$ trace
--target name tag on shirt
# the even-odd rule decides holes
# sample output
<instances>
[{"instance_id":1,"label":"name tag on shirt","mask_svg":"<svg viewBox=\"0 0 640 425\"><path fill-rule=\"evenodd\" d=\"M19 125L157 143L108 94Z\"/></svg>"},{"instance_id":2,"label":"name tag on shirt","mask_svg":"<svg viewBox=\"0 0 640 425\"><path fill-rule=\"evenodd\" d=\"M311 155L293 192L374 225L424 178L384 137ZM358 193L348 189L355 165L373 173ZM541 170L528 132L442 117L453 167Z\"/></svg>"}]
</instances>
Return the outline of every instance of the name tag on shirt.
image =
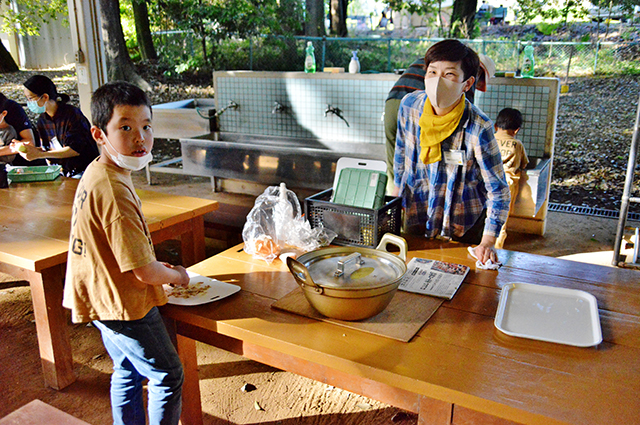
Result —
<instances>
[{"instance_id":1,"label":"name tag on shirt","mask_svg":"<svg viewBox=\"0 0 640 425\"><path fill-rule=\"evenodd\" d=\"M463 165L466 160L466 152L462 150L449 150L444 152L444 157L446 165Z\"/></svg>"},{"instance_id":2,"label":"name tag on shirt","mask_svg":"<svg viewBox=\"0 0 640 425\"><path fill-rule=\"evenodd\" d=\"M55 136L51 139L50 140L50 150L59 150L63 148L63 147L56 137Z\"/></svg>"}]
</instances>

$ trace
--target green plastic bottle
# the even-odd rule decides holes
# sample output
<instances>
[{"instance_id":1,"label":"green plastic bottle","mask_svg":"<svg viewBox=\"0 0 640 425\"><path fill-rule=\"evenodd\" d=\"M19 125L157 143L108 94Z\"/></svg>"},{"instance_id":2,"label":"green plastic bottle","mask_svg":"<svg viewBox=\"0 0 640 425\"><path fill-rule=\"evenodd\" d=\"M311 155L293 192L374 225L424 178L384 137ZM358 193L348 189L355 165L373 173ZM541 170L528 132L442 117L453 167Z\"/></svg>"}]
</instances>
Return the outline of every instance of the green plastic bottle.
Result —
<instances>
[{"instance_id":1,"label":"green plastic bottle","mask_svg":"<svg viewBox=\"0 0 640 425\"><path fill-rule=\"evenodd\" d=\"M534 55L534 47L530 44L524 48L524 58L522 70L522 77L529 78L534 77L534 68L535 64Z\"/></svg>"},{"instance_id":2,"label":"green plastic bottle","mask_svg":"<svg viewBox=\"0 0 640 425\"><path fill-rule=\"evenodd\" d=\"M304 68L306 73L315 73L316 71L316 64L313 44L311 43L313 42L309 41L307 43L306 51L305 64Z\"/></svg>"}]
</instances>

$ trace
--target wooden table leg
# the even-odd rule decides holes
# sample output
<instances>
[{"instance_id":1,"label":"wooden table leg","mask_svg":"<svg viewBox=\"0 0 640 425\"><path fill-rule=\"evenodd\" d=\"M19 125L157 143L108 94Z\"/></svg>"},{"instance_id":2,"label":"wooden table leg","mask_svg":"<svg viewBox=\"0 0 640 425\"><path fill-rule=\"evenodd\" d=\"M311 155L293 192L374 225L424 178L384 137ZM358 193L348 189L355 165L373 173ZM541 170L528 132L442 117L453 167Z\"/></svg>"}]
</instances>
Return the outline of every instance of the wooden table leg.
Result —
<instances>
[{"instance_id":1,"label":"wooden table leg","mask_svg":"<svg viewBox=\"0 0 640 425\"><path fill-rule=\"evenodd\" d=\"M191 231L184 233L180 236L181 242L182 262L183 266L188 267L201 261L206 259L205 241L204 218L203 216L199 216L192 218L189 222Z\"/></svg>"},{"instance_id":2,"label":"wooden table leg","mask_svg":"<svg viewBox=\"0 0 640 425\"><path fill-rule=\"evenodd\" d=\"M46 385L58 390L65 388L76 380L76 376L73 370L73 361L66 315L62 304L63 290L64 266L59 265L44 270L40 273L34 272L28 272L35 318L40 355L42 360L44 379Z\"/></svg>"},{"instance_id":3,"label":"wooden table leg","mask_svg":"<svg viewBox=\"0 0 640 425\"><path fill-rule=\"evenodd\" d=\"M420 398L419 416L418 419L418 425L451 425L453 417L453 404L424 396Z\"/></svg>"},{"instance_id":4,"label":"wooden table leg","mask_svg":"<svg viewBox=\"0 0 640 425\"><path fill-rule=\"evenodd\" d=\"M189 338L177 335L177 347L179 355L183 364L185 378L182 390L182 412L180 422L183 425L203 425L203 420L197 363L196 341Z\"/></svg>"}]
</instances>

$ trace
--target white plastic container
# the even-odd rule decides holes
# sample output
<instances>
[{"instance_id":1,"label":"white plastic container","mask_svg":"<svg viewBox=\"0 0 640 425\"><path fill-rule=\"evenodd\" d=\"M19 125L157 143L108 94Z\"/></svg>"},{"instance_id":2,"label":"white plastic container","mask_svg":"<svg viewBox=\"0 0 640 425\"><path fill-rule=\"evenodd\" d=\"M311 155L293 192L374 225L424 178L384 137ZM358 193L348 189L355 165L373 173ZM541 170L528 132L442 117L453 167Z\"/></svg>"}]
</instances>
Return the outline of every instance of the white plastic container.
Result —
<instances>
[{"instance_id":1,"label":"white plastic container","mask_svg":"<svg viewBox=\"0 0 640 425\"><path fill-rule=\"evenodd\" d=\"M360 64L359 60L357 56L357 51L352 51L353 55L350 62L349 67L349 73L355 74L360 72Z\"/></svg>"}]
</instances>

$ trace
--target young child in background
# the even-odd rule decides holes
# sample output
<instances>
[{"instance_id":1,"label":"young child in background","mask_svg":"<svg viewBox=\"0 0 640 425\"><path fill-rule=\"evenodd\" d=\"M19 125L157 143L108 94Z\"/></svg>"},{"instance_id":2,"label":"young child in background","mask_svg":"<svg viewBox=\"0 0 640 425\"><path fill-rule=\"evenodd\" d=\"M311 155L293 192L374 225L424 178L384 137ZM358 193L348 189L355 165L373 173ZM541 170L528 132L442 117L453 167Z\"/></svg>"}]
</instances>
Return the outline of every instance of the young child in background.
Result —
<instances>
[{"instance_id":1,"label":"young child in background","mask_svg":"<svg viewBox=\"0 0 640 425\"><path fill-rule=\"evenodd\" d=\"M495 124L495 137L498 143L503 162L506 177L509 187L511 196L510 209L511 214L518 193L520 176L522 171L528 166L529 161L522 142L515 137L522 126L523 120L521 112L519 110L511 108L503 108L498 115ZM495 248L503 248L507 234L506 230L507 222L505 222L496 241Z\"/></svg>"},{"instance_id":2,"label":"young child in background","mask_svg":"<svg viewBox=\"0 0 640 425\"><path fill-rule=\"evenodd\" d=\"M7 188L9 185L7 176L6 165L11 163L15 157L15 155L7 155L7 153L11 152L10 146L13 140L17 138L17 133L14 127L9 124L4 120L8 112L5 107L4 100L0 99L0 178L0 188Z\"/></svg>"},{"instance_id":3,"label":"young child in background","mask_svg":"<svg viewBox=\"0 0 640 425\"><path fill-rule=\"evenodd\" d=\"M111 401L114 424L144 425L143 384L148 379L148 415L150 425L178 424L181 411L181 396L184 377L182 365L157 308L168 301L162 285L170 284L187 287L190 280L184 267L158 262L155 257L152 241L131 178L131 171L142 169L151 159L153 141L151 104L145 93L137 87L125 82L114 82L103 85L92 96L91 110L93 122L90 133L103 150L101 156L87 167L78 185L74 201L63 306L72 310L72 320L75 324L90 321L100 330L105 347L113 361L114 369L111 380Z\"/></svg>"},{"instance_id":4,"label":"young child in background","mask_svg":"<svg viewBox=\"0 0 640 425\"><path fill-rule=\"evenodd\" d=\"M2 168L6 164L10 164L15 157L15 154L11 156L9 147L13 140L17 139L18 135L14 127L8 123L7 123L5 119L9 111L5 107L5 102L0 98L0 149L3 154L0 157L0 165Z\"/></svg>"}]
</instances>

